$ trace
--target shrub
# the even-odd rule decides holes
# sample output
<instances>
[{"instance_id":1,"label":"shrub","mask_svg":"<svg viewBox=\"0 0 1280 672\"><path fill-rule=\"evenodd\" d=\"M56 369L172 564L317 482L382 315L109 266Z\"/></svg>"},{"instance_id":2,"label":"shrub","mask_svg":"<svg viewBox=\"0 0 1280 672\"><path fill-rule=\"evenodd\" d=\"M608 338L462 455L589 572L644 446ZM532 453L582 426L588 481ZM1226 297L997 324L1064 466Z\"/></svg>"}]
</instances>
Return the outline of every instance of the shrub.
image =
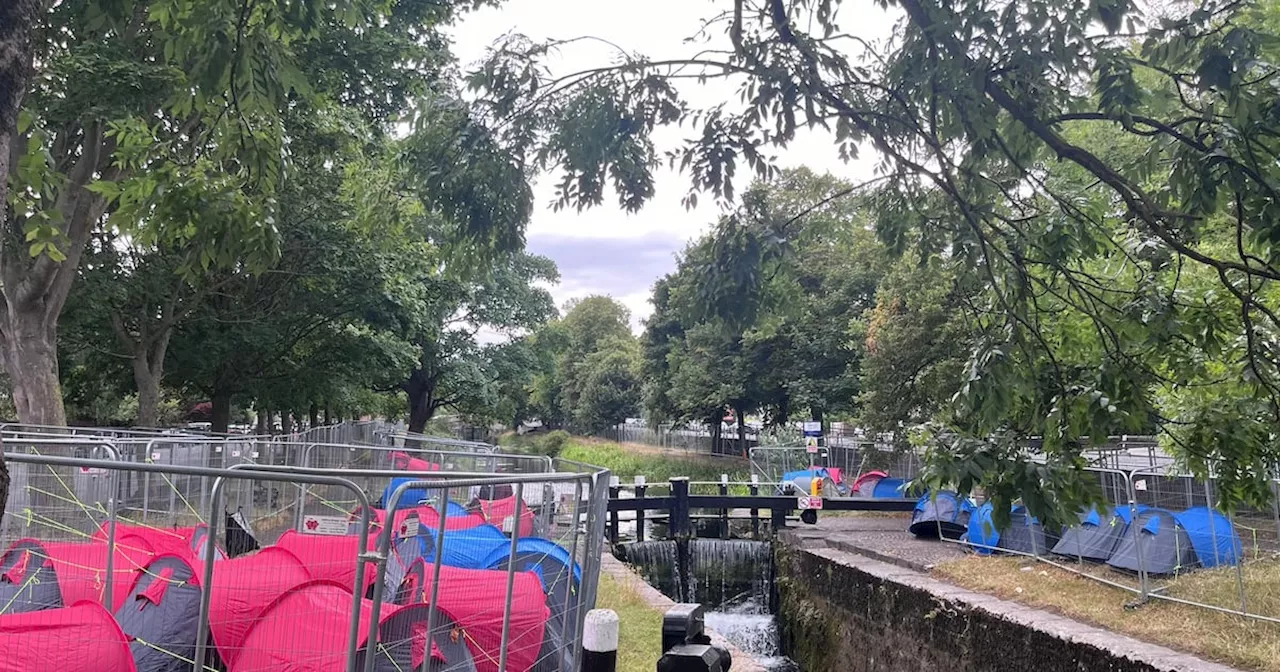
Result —
<instances>
[{"instance_id":1,"label":"shrub","mask_svg":"<svg viewBox=\"0 0 1280 672\"><path fill-rule=\"evenodd\" d=\"M563 430L555 430L535 439L534 444L535 451L539 454L554 458L558 457L565 446L569 441L571 437L569 433Z\"/></svg>"}]
</instances>

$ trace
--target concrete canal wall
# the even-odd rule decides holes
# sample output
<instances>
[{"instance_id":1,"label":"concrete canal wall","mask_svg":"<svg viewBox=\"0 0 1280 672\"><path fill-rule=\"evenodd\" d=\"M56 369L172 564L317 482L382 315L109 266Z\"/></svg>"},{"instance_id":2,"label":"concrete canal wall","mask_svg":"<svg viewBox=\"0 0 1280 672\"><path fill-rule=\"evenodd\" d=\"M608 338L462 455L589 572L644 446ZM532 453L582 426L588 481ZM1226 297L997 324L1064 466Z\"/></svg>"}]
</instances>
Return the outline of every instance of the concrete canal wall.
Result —
<instances>
[{"instance_id":1,"label":"concrete canal wall","mask_svg":"<svg viewBox=\"0 0 1280 672\"><path fill-rule=\"evenodd\" d=\"M952 586L911 568L885 562L835 548L807 546L784 534L776 549L777 582L784 651L806 672L1232 672L1230 668L1045 612Z\"/></svg>"}]
</instances>

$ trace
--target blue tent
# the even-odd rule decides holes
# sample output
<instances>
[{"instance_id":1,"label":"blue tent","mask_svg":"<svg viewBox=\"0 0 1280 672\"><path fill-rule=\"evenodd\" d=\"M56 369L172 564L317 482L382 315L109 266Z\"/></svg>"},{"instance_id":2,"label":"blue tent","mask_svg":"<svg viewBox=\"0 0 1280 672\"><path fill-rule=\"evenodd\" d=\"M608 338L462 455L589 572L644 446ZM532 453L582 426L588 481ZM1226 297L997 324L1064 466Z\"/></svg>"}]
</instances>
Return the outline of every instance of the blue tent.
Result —
<instances>
[{"instance_id":1,"label":"blue tent","mask_svg":"<svg viewBox=\"0 0 1280 672\"><path fill-rule=\"evenodd\" d=\"M940 536L952 539L958 539L967 533L970 517L976 508L971 500L961 497L953 491L943 491L935 493L927 493L919 499L913 512L909 531L917 536L936 537Z\"/></svg>"},{"instance_id":2,"label":"blue tent","mask_svg":"<svg viewBox=\"0 0 1280 672\"><path fill-rule=\"evenodd\" d=\"M987 502L977 509L970 517L966 535L966 540L974 549L978 553L984 555L991 555L999 545L1000 533L995 524L993 517L994 508L991 503Z\"/></svg>"},{"instance_id":3,"label":"blue tent","mask_svg":"<svg viewBox=\"0 0 1280 672\"><path fill-rule=\"evenodd\" d=\"M1174 515L1177 522L1186 532L1200 566L1206 568L1222 565L1236 565L1242 556L1242 544L1230 520L1221 512L1205 507L1194 507Z\"/></svg>"},{"instance_id":4,"label":"blue tent","mask_svg":"<svg viewBox=\"0 0 1280 672\"><path fill-rule=\"evenodd\" d=\"M789 483L801 478L811 479L816 478L832 478L827 469L823 468L815 468L788 472L783 475L782 483Z\"/></svg>"},{"instance_id":5,"label":"blue tent","mask_svg":"<svg viewBox=\"0 0 1280 672\"><path fill-rule=\"evenodd\" d=\"M906 480L899 478L883 478L876 484L872 494L872 498L900 498L905 496Z\"/></svg>"},{"instance_id":6,"label":"blue tent","mask_svg":"<svg viewBox=\"0 0 1280 672\"><path fill-rule=\"evenodd\" d=\"M533 571L542 582L550 615L547 624L547 639L550 646L544 646L543 652L558 657L560 670L572 669L572 647L568 645L574 635L580 615L578 611L578 596L581 578L581 569L572 559L568 551L551 541L540 538L529 537L518 539L514 566L517 571ZM494 550L487 559L486 566L491 569L507 569L510 559L510 547ZM572 573L567 569L572 566Z\"/></svg>"},{"instance_id":7,"label":"blue tent","mask_svg":"<svg viewBox=\"0 0 1280 672\"><path fill-rule=\"evenodd\" d=\"M510 540L498 527L491 525L482 525L475 528L447 530L444 535L442 563L449 566L471 569L485 569L490 555L504 550L509 552ZM424 558L424 562L431 563L435 561L436 538L438 530L423 526L419 526L417 535L406 537L396 546L403 559L407 555Z\"/></svg>"},{"instance_id":8,"label":"blue tent","mask_svg":"<svg viewBox=\"0 0 1280 672\"><path fill-rule=\"evenodd\" d=\"M428 489L416 488L410 488L403 492L398 508L405 508L431 499L435 496ZM413 482L421 479L409 477L399 477L391 479L381 498L379 508L385 509L390 507L390 499L401 484ZM449 501L446 511L446 515L451 517L456 516L467 515L468 511L465 506L453 501Z\"/></svg>"}]
</instances>

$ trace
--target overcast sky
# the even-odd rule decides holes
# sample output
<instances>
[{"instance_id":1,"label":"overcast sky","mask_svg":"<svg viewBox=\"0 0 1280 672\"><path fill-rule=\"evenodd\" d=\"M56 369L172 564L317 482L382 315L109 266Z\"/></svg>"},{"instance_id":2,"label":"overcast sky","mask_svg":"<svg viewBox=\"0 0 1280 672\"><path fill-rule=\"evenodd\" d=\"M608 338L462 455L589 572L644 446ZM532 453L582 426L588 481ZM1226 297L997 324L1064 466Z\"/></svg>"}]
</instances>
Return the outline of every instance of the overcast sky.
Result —
<instances>
[{"instance_id":1,"label":"overcast sky","mask_svg":"<svg viewBox=\"0 0 1280 672\"><path fill-rule=\"evenodd\" d=\"M558 306L573 298L594 294L608 294L628 305L636 332L653 309L648 301L653 281L675 269L675 254L716 220L721 211L706 198L698 208L687 212L680 203L688 188L687 177L665 169L657 177L655 198L639 213L629 215L610 202L586 212L552 210L554 178L540 178L536 190L537 206L527 233L529 251L550 257L558 264L562 280L552 291ZM703 46L684 44L684 40L698 31L702 21L726 5L707 0L509 0L498 7L469 14L453 29L454 51L465 66L481 59L487 46L507 32L520 32L535 40L589 35L603 38L622 47L654 58L687 57ZM854 180L864 179L871 174L871 161L865 158L851 165L840 162L831 137L816 133L801 137L778 157L780 166L804 165ZM889 33L893 19L868 0L842 4L841 25L846 31L865 38L882 38ZM582 43L563 50L550 65L557 75L611 63L611 50L597 43ZM735 87L730 83L699 85L689 82L681 90L699 106L737 97ZM675 146L684 136L678 129L657 136L664 150Z\"/></svg>"}]
</instances>

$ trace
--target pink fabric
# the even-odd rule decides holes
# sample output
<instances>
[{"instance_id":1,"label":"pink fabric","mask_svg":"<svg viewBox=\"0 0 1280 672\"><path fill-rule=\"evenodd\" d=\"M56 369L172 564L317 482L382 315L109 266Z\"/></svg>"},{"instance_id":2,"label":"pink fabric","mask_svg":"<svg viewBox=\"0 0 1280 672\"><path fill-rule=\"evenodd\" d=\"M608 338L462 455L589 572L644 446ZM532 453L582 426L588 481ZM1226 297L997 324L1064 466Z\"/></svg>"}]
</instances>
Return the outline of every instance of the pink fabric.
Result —
<instances>
[{"instance_id":1,"label":"pink fabric","mask_svg":"<svg viewBox=\"0 0 1280 672\"><path fill-rule=\"evenodd\" d=\"M223 661L231 668L242 649L245 638L263 613L282 595L311 579L310 574L299 558L289 551L278 547L268 547L254 554L218 561L214 567L210 614L210 628L214 642ZM203 565L192 565L198 569L198 576L203 576Z\"/></svg>"},{"instance_id":2,"label":"pink fabric","mask_svg":"<svg viewBox=\"0 0 1280 672\"><path fill-rule=\"evenodd\" d=\"M842 482L842 469L838 468L826 468L827 471L833 481L838 484Z\"/></svg>"},{"instance_id":3,"label":"pink fabric","mask_svg":"<svg viewBox=\"0 0 1280 672\"><path fill-rule=\"evenodd\" d=\"M171 582L174 572L172 567L165 567L160 572L151 582L147 588L138 594L138 598L149 600L152 604L159 604Z\"/></svg>"},{"instance_id":4,"label":"pink fabric","mask_svg":"<svg viewBox=\"0 0 1280 672\"><path fill-rule=\"evenodd\" d=\"M870 471L860 475L854 482L851 487L852 491L856 492L860 491L861 487L865 482L873 480L878 481L889 476L885 471Z\"/></svg>"},{"instance_id":5,"label":"pink fabric","mask_svg":"<svg viewBox=\"0 0 1280 672\"><path fill-rule=\"evenodd\" d=\"M346 649L354 597L347 589L330 581L320 580L302 585L283 595L270 606L245 639L243 649L233 669L237 672L339 672L345 669ZM364 599L360 613L358 646L364 647L369 638L371 627L371 601ZM403 611L422 607L383 604L379 611L382 623ZM422 642L416 644L417 663L421 664ZM444 660L434 642L432 652L433 658ZM425 609L420 617L425 625Z\"/></svg>"},{"instance_id":6,"label":"pink fabric","mask_svg":"<svg viewBox=\"0 0 1280 672\"><path fill-rule=\"evenodd\" d=\"M16 585L22 582L26 573L31 558L30 554L20 550L12 551L19 554L17 561L12 568L0 576L5 582Z\"/></svg>"},{"instance_id":7,"label":"pink fabric","mask_svg":"<svg viewBox=\"0 0 1280 672\"><path fill-rule=\"evenodd\" d=\"M106 569L108 553L107 544L99 542L80 543L60 542L45 542L38 547L27 550L37 558L47 558L54 570L64 605L86 600L102 604L105 594ZM112 578L112 605L105 605L113 612L123 603L138 572L149 563L153 556L145 541L134 537L125 537L114 551Z\"/></svg>"},{"instance_id":8,"label":"pink fabric","mask_svg":"<svg viewBox=\"0 0 1280 672\"><path fill-rule=\"evenodd\" d=\"M395 450L392 454L393 465L395 469L419 472L430 471L437 471L441 470L441 465L418 458L410 457L407 453Z\"/></svg>"},{"instance_id":9,"label":"pink fabric","mask_svg":"<svg viewBox=\"0 0 1280 672\"><path fill-rule=\"evenodd\" d=\"M120 547L136 547L132 550L147 550L154 554L173 554L185 557L194 555L189 539L182 530L149 527L118 522L116 526L116 544ZM107 541L109 523L104 523L93 535L92 540L104 543Z\"/></svg>"},{"instance_id":10,"label":"pink fabric","mask_svg":"<svg viewBox=\"0 0 1280 672\"><path fill-rule=\"evenodd\" d=\"M70 607L0 616L0 672L32 672L42 670L56 670L60 672L137 672L128 640L111 615L101 605L91 602L79 602Z\"/></svg>"},{"instance_id":11,"label":"pink fabric","mask_svg":"<svg viewBox=\"0 0 1280 672\"><path fill-rule=\"evenodd\" d=\"M359 548L359 537L355 535L331 536L302 534L290 529L278 539L276 546L290 552L298 558L307 569L312 578L332 581L354 591L358 558L362 552L376 547L376 539L370 535L366 549ZM368 589L376 582L376 571L373 565L367 565L359 593L366 596Z\"/></svg>"},{"instance_id":12,"label":"pink fabric","mask_svg":"<svg viewBox=\"0 0 1280 672\"><path fill-rule=\"evenodd\" d=\"M480 502L481 511L487 521L506 532L510 529L516 529L506 527L505 520L515 515L517 502L514 496L497 500ZM521 504L519 532L520 537L533 536L533 531L535 516L527 504Z\"/></svg>"},{"instance_id":13,"label":"pink fabric","mask_svg":"<svg viewBox=\"0 0 1280 672\"><path fill-rule=\"evenodd\" d=\"M437 608L455 621L462 630L477 665L478 672L498 672L506 593L506 572L497 570L477 570L446 566L441 567ZM534 572L520 572L514 576L508 662L509 672L528 672L537 662L544 636L549 613L541 581ZM414 584L407 603L425 603L429 600L434 566L419 558L412 565L408 576L425 576L427 580Z\"/></svg>"}]
</instances>

